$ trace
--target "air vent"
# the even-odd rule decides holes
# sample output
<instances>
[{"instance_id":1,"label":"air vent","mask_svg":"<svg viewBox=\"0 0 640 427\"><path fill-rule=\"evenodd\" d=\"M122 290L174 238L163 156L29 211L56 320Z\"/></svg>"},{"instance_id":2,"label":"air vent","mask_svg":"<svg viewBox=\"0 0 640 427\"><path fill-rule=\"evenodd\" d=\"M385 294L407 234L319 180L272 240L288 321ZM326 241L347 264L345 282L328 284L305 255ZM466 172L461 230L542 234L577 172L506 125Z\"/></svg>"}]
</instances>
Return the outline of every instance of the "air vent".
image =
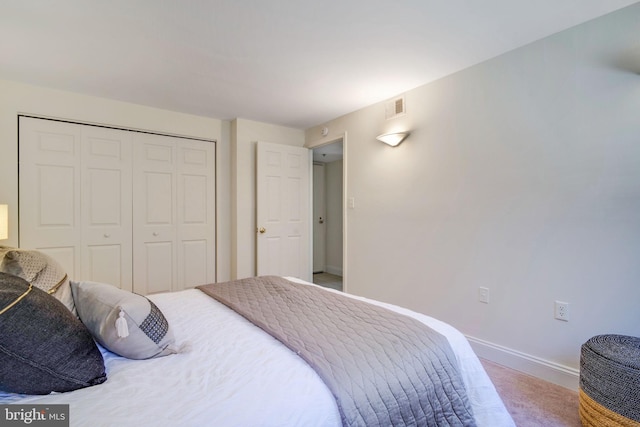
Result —
<instances>
[{"instance_id":1,"label":"air vent","mask_svg":"<svg viewBox=\"0 0 640 427\"><path fill-rule=\"evenodd\" d=\"M405 101L404 97L400 97L395 99L388 101L385 106L385 115L386 119L390 119L406 114L405 107Z\"/></svg>"}]
</instances>

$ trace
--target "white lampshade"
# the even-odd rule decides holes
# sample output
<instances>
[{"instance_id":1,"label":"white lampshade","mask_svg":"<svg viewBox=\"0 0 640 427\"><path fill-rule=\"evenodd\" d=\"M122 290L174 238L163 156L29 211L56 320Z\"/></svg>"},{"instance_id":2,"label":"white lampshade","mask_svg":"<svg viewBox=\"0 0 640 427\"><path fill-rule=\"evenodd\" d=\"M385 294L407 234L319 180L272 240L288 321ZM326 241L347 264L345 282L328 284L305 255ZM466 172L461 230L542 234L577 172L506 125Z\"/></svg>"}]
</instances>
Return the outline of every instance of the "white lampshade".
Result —
<instances>
[{"instance_id":1,"label":"white lampshade","mask_svg":"<svg viewBox=\"0 0 640 427\"><path fill-rule=\"evenodd\" d=\"M400 144L409 134L408 132L396 132L394 133L383 134L376 137L376 139L389 145L394 147Z\"/></svg>"},{"instance_id":2,"label":"white lampshade","mask_svg":"<svg viewBox=\"0 0 640 427\"><path fill-rule=\"evenodd\" d=\"M8 205L4 204L0 204L0 240L3 240L8 238Z\"/></svg>"}]
</instances>

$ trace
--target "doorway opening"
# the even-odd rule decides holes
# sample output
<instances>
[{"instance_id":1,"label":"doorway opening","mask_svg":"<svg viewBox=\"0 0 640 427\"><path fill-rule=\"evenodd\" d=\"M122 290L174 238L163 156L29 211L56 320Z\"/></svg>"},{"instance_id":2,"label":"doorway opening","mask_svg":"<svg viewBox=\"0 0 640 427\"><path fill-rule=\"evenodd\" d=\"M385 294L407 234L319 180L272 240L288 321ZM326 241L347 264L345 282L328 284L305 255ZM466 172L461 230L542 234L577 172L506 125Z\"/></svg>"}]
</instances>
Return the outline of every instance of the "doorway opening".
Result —
<instances>
[{"instance_id":1,"label":"doorway opening","mask_svg":"<svg viewBox=\"0 0 640 427\"><path fill-rule=\"evenodd\" d=\"M338 290L343 291L343 242L344 238L343 221L344 216L343 195L344 146L342 137L341 139L313 148L313 239L313 283Z\"/></svg>"}]
</instances>

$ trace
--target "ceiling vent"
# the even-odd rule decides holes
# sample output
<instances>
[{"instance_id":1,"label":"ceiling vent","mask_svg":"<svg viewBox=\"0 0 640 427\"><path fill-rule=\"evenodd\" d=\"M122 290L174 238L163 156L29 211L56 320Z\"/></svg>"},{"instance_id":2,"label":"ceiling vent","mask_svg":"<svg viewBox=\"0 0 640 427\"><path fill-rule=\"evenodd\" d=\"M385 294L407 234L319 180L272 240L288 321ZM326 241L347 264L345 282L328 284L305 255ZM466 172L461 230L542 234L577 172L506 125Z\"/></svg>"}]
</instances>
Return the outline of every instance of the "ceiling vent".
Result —
<instances>
[{"instance_id":1,"label":"ceiling vent","mask_svg":"<svg viewBox=\"0 0 640 427\"><path fill-rule=\"evenodd\" d=\"M385 105L385 115L386 119L390 119L406 114L405 105L405 97L400 97L389 101Z\"/></svg>"}]
</instances>

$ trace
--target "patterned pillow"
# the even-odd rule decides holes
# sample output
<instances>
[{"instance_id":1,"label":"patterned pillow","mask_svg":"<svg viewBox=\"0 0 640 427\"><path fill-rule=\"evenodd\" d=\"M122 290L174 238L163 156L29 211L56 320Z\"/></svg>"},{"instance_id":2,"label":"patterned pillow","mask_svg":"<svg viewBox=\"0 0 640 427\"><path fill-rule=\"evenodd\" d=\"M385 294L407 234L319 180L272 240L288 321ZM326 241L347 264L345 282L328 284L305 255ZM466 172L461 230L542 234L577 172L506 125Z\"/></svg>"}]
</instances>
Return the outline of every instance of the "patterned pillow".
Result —
<instances>
[{"instance_id":1,"label":"patterned pillow","mask_svg":"<svg viewBox=\"0 0 640 427\"><path fill-rule=\"evenodd\" d=\"M39 252L14 249L9 249L4 252L4 256L2 260L2 271L22 278L31 283L35 280L37 276L47 265L47 260ZM47 292L50 289L37 286ZM52 287L56 284L54 283L49 287Z\"/></svg>"},{"instance_id":2,"label":"patterned pillow","mask_svg":"<svg viewBox=\"0 0 640 427\"><path fill-rule=\"evenodd\" d=\"M64 392L103 383L107 379L102 356L87 328L56 299L19 277L0 272L0 390L12 393L35 394L48 394L52 392Z\"/></svg>"},{"instance_id":3,"label":"patterned pillow","mask_svg":"<svg viewBox=\"0 0 640 427\"><path fill-rule=\"evenodd\" d=\"M5 254L10 250L16 249L13 247L5 246L1 246L0 244L0 263L4 257Z\"/></svg>"},{"instance_id":4,"label":"patterned pillow","mask_svg":"<svg viewBox=\"0 0 640 427\"><path fill-rule=\"evenodd\" d=\"M75 314L75 307L67 275L60 265L50 257L43 253L35 250L28 250L12 248L4 253L4 257L0 263L0 271L20 277L24 279L38 288L52 295L59 300L71 311Z\"/></svg>"},{"instance_id":5,"label":"patterned pillow","mask_svg":"<svg viewBox=\"0 0 640 427\"><path fill-rule=\"evenodd\" d=\"M131 359L145 359L164 356L178 352L172 331L167 320L159 308L144 296L125 291L108 284L84 281L80 282L71 281L71 287L79 317L91 332L99 343L112 352Z\"/></svg>"}]
</instances>

